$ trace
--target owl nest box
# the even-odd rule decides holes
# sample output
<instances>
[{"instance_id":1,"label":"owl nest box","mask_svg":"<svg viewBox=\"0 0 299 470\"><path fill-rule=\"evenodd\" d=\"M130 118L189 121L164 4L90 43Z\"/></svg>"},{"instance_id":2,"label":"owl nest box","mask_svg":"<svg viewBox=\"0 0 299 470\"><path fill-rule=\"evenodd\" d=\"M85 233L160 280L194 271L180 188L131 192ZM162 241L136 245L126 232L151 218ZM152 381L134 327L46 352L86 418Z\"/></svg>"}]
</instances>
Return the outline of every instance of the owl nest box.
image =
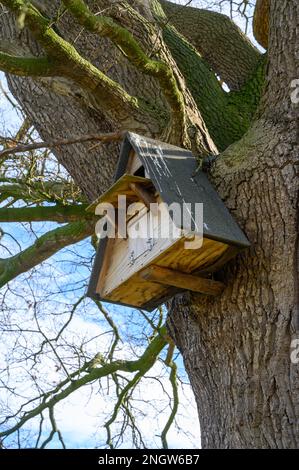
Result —
<instances>
[{"instance_id":1,"label":"owl nest box","mask_svg":"<svg viewBox=\"0 0 299 470\"><path fill-rule=\"evenodd\" d=\"M185 290L190 290L210 295L218 295L223 291L224 284L209 278L211 274L219 269L242 249L249 247L249 242L202 171L198 170L197 161L190 151L128 132L122 144L114 185L93 203L87 210L102 214L100 221L102 232L88 290L88 296L104 301L151 311L174 295Z\"/></svg>"}]
</instances>

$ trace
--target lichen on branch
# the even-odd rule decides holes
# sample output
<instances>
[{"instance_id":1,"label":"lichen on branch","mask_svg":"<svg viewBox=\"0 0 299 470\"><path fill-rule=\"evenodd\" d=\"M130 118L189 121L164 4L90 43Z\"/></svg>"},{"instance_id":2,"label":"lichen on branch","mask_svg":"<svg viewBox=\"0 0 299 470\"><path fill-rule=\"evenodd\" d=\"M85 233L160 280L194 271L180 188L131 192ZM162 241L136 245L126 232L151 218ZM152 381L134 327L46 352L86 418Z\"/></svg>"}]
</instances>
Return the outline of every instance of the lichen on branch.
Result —
<instances>
[{"instance_id":1,"label":"lichen on branch","mask_svg":"<svg viewBox=\"0 0 299 470\"><path fill-rule=\"evenodd\" d=\"M185 115L184 102L175 77L169 65L161 61L151 59L144 51L139 43L129 31L115 22L112 18L106 16L93 14L83 0L63 0L64 4L78 22L89 31L95 33L100 36L109 38L120 49L130 62L140 71L157 79L165 97L166 98L174 116L182 124L185 119Z\"/></svg>"},{"instance_id":2,"label":"lichen on branch","mask_svg":"<svg viewBox=\"0 0 299 470\"><path fill-rule=\"evenodd\" d=\"M231 90L239 90L252 75L258 65L261 54L236 24L227 16L216 12L177 4L164 0L160 1L169 23L173 25L197 50L208 63L217 75L228 85Z\"/></svg>"},{"instance_id":3,"label":"lichen on branch","mask_svg":"<svg viewBox=\"0 0 299 470\"><path fill-rule=\"evenodd\" d=\"M41 206L41 205L34 207L19 207L15 208L7 207L0 208L0 222L30 222L49 221L61 223L73 222L81 220L93 219L93 216L86 212L87 204L65 205L57 204L53 206Z\"/></svg>"},{"instance_id":4,"label":"lichen on branch","mask_svg":"<svg viewBox=\"0 0 299 470\"><path fill-rule=\"evenodd\" d=\"M40 13L31 3L24 0L2 0L2 3L19 18L21 14L24 26L28 27L35 38L42 47L57 69L57 75L63 76L69 78L93 95L93 99L97 101L101 107L114 122L118 123L118 127L126 127L132 120L132 115L143 115L149 112L150 108L139 98L130 95L122 88L120 84L114 81L78 53L75 47L58 35L51 26L51 21Z\"/></svg>"},{"instance_id":5,"label":"lichen on branch","mask_svg":"<svg viewBox=\"0 0 299 470\"><path fill-rule=\"evenodd\" d=\"M5 72L21 76L32 76L30 77L42 76L46 77L49 76L53 76L59 74L58 68L51 60L51 58L45 57L22 57L14 56L10 54L0 50L0 69Z\"/></svg>"}]
</instances>

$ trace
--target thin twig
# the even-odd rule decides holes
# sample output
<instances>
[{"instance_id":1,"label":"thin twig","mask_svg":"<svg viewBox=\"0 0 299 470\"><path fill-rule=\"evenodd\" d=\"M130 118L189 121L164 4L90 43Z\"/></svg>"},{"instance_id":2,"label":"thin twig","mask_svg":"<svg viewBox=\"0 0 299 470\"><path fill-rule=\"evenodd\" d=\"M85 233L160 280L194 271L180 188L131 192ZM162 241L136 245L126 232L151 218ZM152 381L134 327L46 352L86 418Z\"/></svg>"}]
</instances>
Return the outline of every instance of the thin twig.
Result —
<instances>
[{"instance_id":1,"label":"thin twig","mask_svg":"<svg viewBox=\"0 0 299 470\"><path fill-rule=\"evenodd\" d=\"M0 159L2 159L8 155L35 150L46 148L53 148L65 145L69 145L73 144L86 142L94 140L104 143L117 142L121 141L124 137L126 131L118 131L120 132L97 134L89 134L70 138L66 139L60 139L53 141L39 142L32 144L21 144L14 147L7 148L0 152Z\"/></svg>"}]
</instances>

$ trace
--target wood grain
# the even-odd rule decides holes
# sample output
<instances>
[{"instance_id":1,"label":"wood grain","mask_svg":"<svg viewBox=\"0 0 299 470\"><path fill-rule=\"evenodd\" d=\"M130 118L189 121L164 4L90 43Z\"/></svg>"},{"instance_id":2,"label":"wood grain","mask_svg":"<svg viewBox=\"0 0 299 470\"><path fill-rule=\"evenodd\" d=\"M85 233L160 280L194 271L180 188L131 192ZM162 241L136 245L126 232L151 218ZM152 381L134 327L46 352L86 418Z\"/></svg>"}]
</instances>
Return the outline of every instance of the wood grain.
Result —
<instances>
[{"instance_id":1,"label":"wood grain","mask_svg":"<svg viewBox=\"0 0 299 470\"><path fill-rule=\"evenodd\" d=\"M182 272L160 267L155 265L151 265L140 272L139 274L141 278L147 281L151 281L169 286L172 286L187 290L215 296L221 294L225 286L223 283L216 281L189 274L182 273Z\"/></svg>"}]
</instances>

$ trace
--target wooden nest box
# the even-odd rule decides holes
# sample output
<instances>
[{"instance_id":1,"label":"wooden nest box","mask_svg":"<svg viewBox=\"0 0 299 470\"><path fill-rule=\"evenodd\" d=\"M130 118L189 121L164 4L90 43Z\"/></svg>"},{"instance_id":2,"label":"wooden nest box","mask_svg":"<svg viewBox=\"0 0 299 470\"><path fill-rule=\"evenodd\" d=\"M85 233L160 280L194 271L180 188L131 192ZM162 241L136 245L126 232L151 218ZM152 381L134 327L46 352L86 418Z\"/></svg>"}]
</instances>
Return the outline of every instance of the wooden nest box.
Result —
<instances>
[{"instance_id":1,"label":"wooden nest box","mask_svg":"<svg viewBox=\"0 0 299 470\"><path fill-rule=\"evenodd\" d=\"M89 286L88 295L99 300L144 309L150 311L177 293L188 290L216 296L222 292L224 285L209 278L210 274L218 270L231 258L241 250L249 246L248 240L230 214L203 172L197 169L198 163L190 151L134 134L129 132L123 141L114 185L90 206L88 210L97 212L99 207L110 205L115 209L116 216L112 221L108 210L103 212L106 222L114 224L115 233L119 231L120 221L125 227L125 235L101 238ZM126 196L123 203L120 209L120 196ZM200 208L204 210L200 221Z\"/></svg>"}]
</instances>

